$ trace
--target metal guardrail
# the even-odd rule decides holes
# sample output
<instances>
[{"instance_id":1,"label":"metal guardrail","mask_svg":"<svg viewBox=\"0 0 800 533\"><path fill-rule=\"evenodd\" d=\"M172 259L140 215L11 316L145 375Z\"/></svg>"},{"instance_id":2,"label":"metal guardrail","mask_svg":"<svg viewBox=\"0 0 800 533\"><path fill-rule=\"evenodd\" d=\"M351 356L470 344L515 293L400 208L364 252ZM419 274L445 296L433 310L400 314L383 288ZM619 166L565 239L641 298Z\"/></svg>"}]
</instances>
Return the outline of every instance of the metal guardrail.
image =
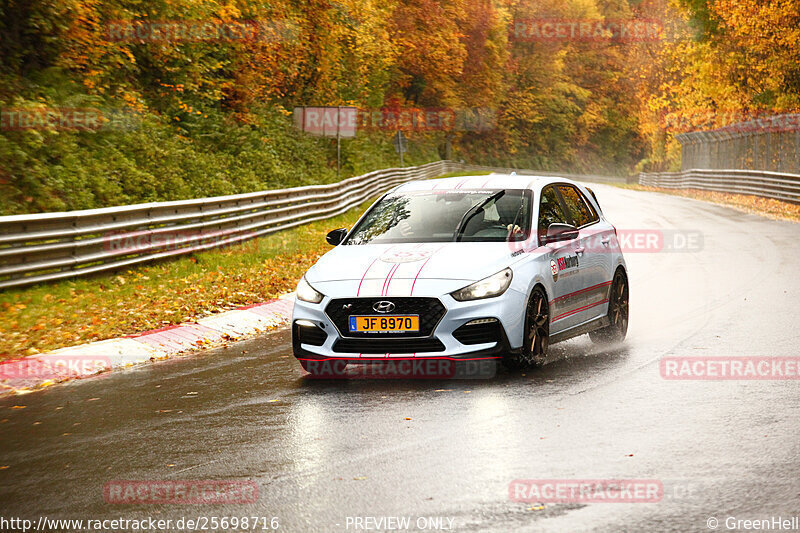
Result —
<instances>
[{"instance_id":1,"label":"metal guardrail","mask_svg":"<svg viewBox=\"0 0 800 533\"><path fill-rule=\"evenodd\" d=\"M416 167L385 169L346 179L337 183L181 201L157 202L97 209L0 217L0 290L131 267L144 262L174 257L233 244L340 214L406 181L431 178L453 171L476 171L515 172L521 175L556 175L586 181L624 181L625 178L572 175L517 169L476 166L448 161L440 161Z\"/></svg>"},{"instance_id":2,"label":"metal guardrail","mask_svg":"<svg viewBox=\"0 0 800 533\"><path fill-rule=\"evenodd\" d=\"M800 175L794 174L755 170L716 170L692 169L679 172L649 173L641 173L639 177L639 185L673 189L694 189L759 196L800 204Z\"/></svg>"},{"instance_id":3,"label":"metal guardrail","mask_svg":"<svg viewBox=\"0 0 800 533\"><path fill-rule=\"evenodd\" d=\"M130 267L144 262L173 257L233 244L281 230L337 215L405 181L430 178L460 169L460 163L439 161L421 166L381 170L343 180L338 183L180 201L148 203L97 209L0 217L0 289L10 288Z\"/></svg>"}]
</instances>

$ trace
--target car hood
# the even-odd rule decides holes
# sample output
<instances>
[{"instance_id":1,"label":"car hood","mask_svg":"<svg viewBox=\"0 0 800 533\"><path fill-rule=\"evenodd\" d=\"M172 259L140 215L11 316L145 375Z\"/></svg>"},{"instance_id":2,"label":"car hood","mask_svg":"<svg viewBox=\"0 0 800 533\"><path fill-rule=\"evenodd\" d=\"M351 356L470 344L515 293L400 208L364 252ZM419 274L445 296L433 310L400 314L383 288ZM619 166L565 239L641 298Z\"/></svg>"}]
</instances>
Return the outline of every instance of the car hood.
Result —
<instances>
[{"instance_id":1,"label":"car hood","mask_svg":"<svg viewBox=\"0 0 800 533\"><path fill-rule=\"evenodd\" d=\"M427 286L426 280L438 280L441 287L452 285L457 288L495 273L515 262L517 258L512 255L514 245L504 242L464 243L448 243L340 245L324 255L306 274L306 279L321 290L331 291L331 284L335 282L349 282L336 284L338 288L348 287L347 291L360 296L400 294L413 295L415 285ZM441 284L446 280L453 282Z\"/></svg>"}]
</instances>

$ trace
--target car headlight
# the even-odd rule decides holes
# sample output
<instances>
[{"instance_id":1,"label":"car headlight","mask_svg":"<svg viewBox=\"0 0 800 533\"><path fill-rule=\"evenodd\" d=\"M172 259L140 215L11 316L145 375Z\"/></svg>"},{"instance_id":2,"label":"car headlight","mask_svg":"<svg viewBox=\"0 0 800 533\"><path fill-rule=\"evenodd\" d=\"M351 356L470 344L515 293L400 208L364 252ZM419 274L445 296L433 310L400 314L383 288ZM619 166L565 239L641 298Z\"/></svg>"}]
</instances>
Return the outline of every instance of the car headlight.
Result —
<instances>
[{"instance_id":1,"label":"car headlight","mask_svg":"<svg viewBox=\"0 0 800 533\"><path fill-rule=\"evenodd\" d=\"M303 276L299 282L296 291L296 295L299 300L311 303L320 303L325 296L312 287Z\"/></svg>"},{"instance_id":2,"label":"car headlight","mask_svg":"<svg viewBox=\"0 0 800 533\"><path fill-rule=\"evenodd\" d=\"M499 272L452 293L451 296L458 301L466 301L494 297L503 294L509 286L513 277L513 272L509 267Z\"/></svg>"}]
</instances>

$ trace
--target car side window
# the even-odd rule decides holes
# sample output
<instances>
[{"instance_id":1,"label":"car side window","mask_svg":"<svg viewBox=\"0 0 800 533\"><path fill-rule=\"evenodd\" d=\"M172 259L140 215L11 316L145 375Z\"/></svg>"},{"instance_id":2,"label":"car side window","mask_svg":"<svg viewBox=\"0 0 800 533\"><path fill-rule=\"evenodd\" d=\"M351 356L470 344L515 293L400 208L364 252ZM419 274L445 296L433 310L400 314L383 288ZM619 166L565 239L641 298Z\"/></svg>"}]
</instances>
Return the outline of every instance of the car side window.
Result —
<instances>
[{"instance_id":1,"label":"car side window","mask_svg":"<svg viewBox=\"0 0 800 533\"><path fill-rule=\"evenodd\" d=\"M577 191L583 200L585 205L587 206L591 214L589 222L590 224L599 221L599 216L596 210L589 199L580 191ZM598 205L600 204L597 201L593 191L591 191L593 197Z\"/></svg>"},{"instance_id":2,"label":"car side window","mask_svg":"<svg viewBox=\"0 0 800 533\"><path fill-rule=\"evenodd\" d=\"M568 209L576 227L582 227L600 219L577 188L567 185L559 185L558 189Z\"/></svg>"},{"instance_id":3,"label":"car side window","mask_svg":"<svg viewBox=\"0 0 800 533\"><path fill-rule=\"evenodd\" d=\"M548 228L551 224L556 223L566 224L568 222L558 198L554 187L548 186L542 190L539 210L538 231L540 236L546 234Z\"/></svg>"}]
</instances>

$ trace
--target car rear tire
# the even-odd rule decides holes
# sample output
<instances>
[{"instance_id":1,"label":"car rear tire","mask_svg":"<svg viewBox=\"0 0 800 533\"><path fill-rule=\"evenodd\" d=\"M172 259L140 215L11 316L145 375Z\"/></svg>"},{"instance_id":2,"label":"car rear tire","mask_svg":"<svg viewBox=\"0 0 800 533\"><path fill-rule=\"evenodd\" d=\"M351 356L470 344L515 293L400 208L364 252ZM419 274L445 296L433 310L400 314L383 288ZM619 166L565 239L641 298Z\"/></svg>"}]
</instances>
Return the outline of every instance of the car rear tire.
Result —
<instances>
[{"instance_id":1,"label":"car rear tire","mask_svg":"<svg viewBox=\"0 0 800 533\"><path fill-rule=\"evenodd\" d=\"M549 325L550 321L548 300L545 292L540 286L536 286L533 290L527 304L525 314L525 325L522 349L517 353L508 355L503 360L503 365L512 370L518 370L533 367L540 367L545 363L549 341Z\"/></svg>"},{"instance_id":2,"label":"car rear tire","mask_svg":"<svg viewBox=\"0 0 800 533\"><path fill-rule=\"evenodd\" d=\"M628 325L629 294L627 277L621 268L616 271L609 295L608 315L609 325L600 329L590 332L589 335L592 341L598 344L606 344L622 342L626 337Z\"/></svg>"}]
</instances>

